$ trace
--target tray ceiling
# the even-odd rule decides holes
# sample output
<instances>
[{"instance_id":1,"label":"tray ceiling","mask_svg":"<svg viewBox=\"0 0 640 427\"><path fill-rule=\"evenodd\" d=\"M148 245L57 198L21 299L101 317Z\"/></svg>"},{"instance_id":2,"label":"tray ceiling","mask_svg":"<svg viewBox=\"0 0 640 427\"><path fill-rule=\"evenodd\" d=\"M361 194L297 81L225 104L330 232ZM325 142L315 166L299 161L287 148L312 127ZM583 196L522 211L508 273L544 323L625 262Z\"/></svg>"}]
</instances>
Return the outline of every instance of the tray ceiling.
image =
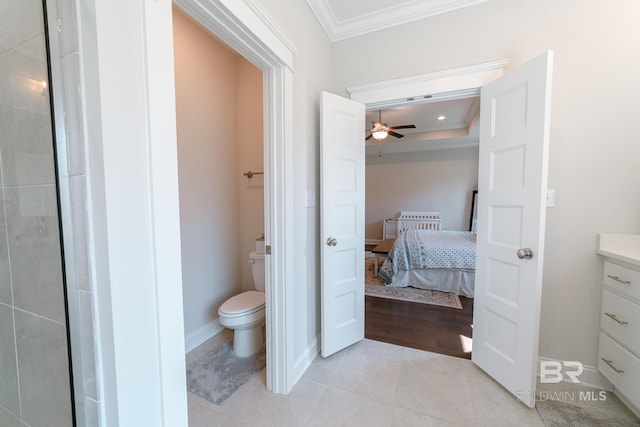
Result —
<instances>
[{"instance_id":1,"label":"tray ceiling","mask_svg":"<svg viewBox=\"0 0 640 427\"><path fill-rule=\"evenodd\" d=\"M405 136L400 139L390 136L380 142L372 138L366 141L366 155L378 154L381 149L384 153L392 153L461 148L478 147L479 96L466 98L432 103L417 103L367 111L365 124L367 128L363 134L363 138L370 133L372 122L378 121L379 112L383 122L390 126L412 124L416 125L416 129L403 129L395 131Z\"/></svg>"},{"instance_id":2,"label":"tray ceiling","mask_svg":"<svg viewBox=\"0 0 640 427\"><path fill-rule=\"evenodd\" d=\"M336 41L399 25L481 3L488 0L347 0L306 0L331 40Z\"/></svg>"}]
</instances>

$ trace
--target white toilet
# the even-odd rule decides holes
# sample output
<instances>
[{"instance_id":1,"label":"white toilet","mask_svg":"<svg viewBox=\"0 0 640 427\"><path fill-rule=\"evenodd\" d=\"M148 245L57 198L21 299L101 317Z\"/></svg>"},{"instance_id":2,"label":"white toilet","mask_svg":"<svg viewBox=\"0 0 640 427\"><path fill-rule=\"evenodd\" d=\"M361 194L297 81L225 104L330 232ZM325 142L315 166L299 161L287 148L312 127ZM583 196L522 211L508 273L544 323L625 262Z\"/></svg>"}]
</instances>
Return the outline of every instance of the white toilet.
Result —
<instances>
[{"instance_id":1,"label":"white toilet","mask_svg":"<svg viewBox=\"0 0 640 427\"><path fill-rule=\"evenodd\" d=\"M238 357L248 357L258 352L264 345L262 329L265 322L265 276L264 257L263 253L250 252L249 259L251 266L255 291L247 291L232 297L223 303L218 310L220 324L234 331L233 350Z\"/></svg>"}]
</instances>

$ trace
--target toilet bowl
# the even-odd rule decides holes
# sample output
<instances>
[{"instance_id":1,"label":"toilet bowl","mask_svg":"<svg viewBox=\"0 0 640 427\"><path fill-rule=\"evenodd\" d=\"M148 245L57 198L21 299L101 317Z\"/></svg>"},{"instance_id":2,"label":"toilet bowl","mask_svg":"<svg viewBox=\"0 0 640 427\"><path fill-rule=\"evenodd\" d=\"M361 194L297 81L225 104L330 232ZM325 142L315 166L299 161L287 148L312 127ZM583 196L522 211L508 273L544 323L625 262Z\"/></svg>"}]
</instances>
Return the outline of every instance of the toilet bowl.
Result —
<instances>
[{"instance_id":1,"label":"toilet bowl","mask_svg":"<svg viewBox=\"0 0 640 427\"><path fill-rule=\"evenodd\" d=\"M218 311L220 324L234 331L233 348L234 353L240 357L248 357L258 352L264 345L262 328L265 322L264 264L264 254L251 252L249 258L251 265L254 286L257 290L244 292L227 299L220 307Z\"/></svg>"}]
</instances>

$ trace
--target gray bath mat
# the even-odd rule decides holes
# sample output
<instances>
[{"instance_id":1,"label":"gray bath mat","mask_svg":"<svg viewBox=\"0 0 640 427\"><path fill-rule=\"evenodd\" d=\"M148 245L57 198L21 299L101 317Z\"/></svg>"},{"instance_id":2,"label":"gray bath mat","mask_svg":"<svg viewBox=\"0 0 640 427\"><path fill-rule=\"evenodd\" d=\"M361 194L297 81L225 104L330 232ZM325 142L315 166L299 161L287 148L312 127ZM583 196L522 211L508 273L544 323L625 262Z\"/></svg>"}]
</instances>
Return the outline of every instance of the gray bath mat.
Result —
<instances>
[{"instance_id":1,"label":"gray bath mat","mask_svg":"<svg viewBox=\"0 0 640 427\"><path fill-rule=\"evenodd\" d=\"M536 403L536 408L546 427L640 427L640 422L633 415L622 412L616 413L595 410L564 402L548 400Z\"/></svg>"},{"instance_id":2,"label":"gray bath mat","mask_svg":"<svg viewBox=\"0 0 640 427\"><path fill-rule=\"evenodd\" d=\"M187 386L189 391L214 403L220 405L251 377L265 367L266 361L266 355L264 350L259 351L256 355L244 358L237 357L232 350L232 342L230 341L210 352L196 361L187 368Z\"/></svg>"}]
</instances>

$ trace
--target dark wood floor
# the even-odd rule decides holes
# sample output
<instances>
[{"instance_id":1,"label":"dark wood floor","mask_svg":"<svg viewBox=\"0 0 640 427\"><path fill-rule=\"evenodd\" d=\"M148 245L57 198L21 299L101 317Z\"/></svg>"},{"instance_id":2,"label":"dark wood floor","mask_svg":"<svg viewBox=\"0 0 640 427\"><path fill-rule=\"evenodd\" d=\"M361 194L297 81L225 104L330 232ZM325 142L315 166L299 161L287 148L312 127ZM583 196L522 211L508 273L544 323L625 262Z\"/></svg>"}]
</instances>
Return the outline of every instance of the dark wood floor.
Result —
<instances>
[{"instance_id":1,"label":"dark wood floor","mask_svg":"<svg viewBox=\"0 0 640 427\"><path fill-rule=\"evenodd\" d=\"M365 338L433 352L470 359L472 353L465 353L462 346L460 335L472 338L473 306L473 299L460 297L464 309L456 309L424 304L365 296Z\"/></svg>"}]
</instances>

